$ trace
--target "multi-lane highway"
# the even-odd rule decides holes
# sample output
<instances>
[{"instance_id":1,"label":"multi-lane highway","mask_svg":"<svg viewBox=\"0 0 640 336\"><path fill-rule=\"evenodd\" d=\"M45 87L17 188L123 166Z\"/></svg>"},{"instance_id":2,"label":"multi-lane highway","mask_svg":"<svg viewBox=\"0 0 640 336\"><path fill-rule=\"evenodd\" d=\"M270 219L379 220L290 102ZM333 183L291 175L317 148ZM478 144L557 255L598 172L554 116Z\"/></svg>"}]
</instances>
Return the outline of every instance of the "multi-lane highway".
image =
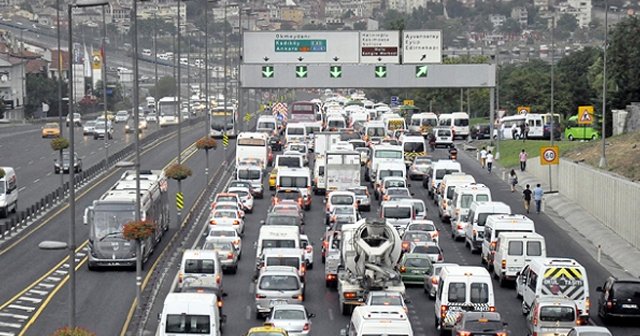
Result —
<instances>
[{"instance_id":1,"label":"multi-lane highway","mask_svg":"<svg viewBox=\"0 0 640 336\"><path fill-rule=\"evenodd\" d=\"M252 276L255 265L255 248L253 244L258 238L259 220L265 218L270 202L268 192L264 200L256 200L255 213L247 215L243 245L243 257L240 261L238 274L224 276L224 288L228 295L225 299L224 312L228 317L224 330L225 335L241 335L251 327L261 324L261 320L255 319L254 308L254 286ZM320 260L320 240L325 230L323 219L324 207L321 196L314 196L312 209L306 213L305 231L314 243L315 253L314 269L307 274L305 305L309 311L316 314L311 330L313 335L338 335L340 329L347 325L349 319L339 313L337 292L333 289L325 288L323 266ZM593 304L597 303L595 287L601 285L609 275L608 271L598 264L574 237L569 229L557 225L545 214L530 214L536 225L536 230L546 238L548 255L574 258L587 268L590 285L590 296ZM411 189L416 196L426 201L429 209L428 217L436 222L441 231L440 243L445 252L445 261L459 264L481 266L479 255L473 254L459 242L454 242L449 238L451 230L438 219L437 211L420 182L413 181ZM477 182L487 184L491 189L494 200L502 201L510 205L514 212L522 212L522 206L519 194L510 192L510 187L497 176L481 169L478 163L463 154L460 158L464 171L474 175ZM410 318L416 335L434 335L434 304L424 293L422 287L409 287L406 295L409 300ZM521 313L521 302L516 297L513 287L502 288L494 281L497 309L502 315L514 335L526 335L525 319ZM636 326L623 325L609 327L616 336L640 334L640 328ZM158 322L152 317L145 328L145 335L154 333ZM162 300L157 298L150 316L155 317L161 310ZM593 307L591 312L592 324L602 324ZM368 213L364 216L377 216L377 205ZM202 246L201 242L186 244L185 248ZM433 156L442 158L446 154L439 149ZM166 284L159 296L165 296L170 287ZM174 279L177 269L170 269L170 278ZM203 220L198 224L204 227L206 222Z\"/></svg>"}]
</instances>

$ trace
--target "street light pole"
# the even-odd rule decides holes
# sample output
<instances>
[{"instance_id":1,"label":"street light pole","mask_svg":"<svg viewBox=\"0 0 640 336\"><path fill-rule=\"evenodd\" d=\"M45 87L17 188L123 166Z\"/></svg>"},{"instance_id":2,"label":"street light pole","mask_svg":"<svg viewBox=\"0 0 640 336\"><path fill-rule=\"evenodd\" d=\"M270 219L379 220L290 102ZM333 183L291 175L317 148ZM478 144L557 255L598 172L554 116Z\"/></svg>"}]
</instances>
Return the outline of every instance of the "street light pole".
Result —
<instances>
[{"instance_id":1,"label":"street light pole","mask_svg":"<svg viewBox=\"0 0 640 336\"><path fill-rule=\"evenodd\" d=\"M238 60L236 76L237 94L238 107L239 111L238 116L241 116L237 122L244 127L245 126L244 122L244 118L242 117L243 109L243 103L241 87L240 75L241 75L240 71L240 67L242 60L242 38L243 34L242 17L242 13L243 9L241 4L238 2L239 24L239 28L238 51ZM241 130L244 128L240 127L238 128ZM250 112L245 110L244 113Z\"/></svg>"},{"instance_id":2,"label":"street light pole","mask_svg":"<svg viewBox=\"0 0 640 336\"><path fill-rule=\"evenodd\" d=\"M58 111L60 135L62 138L64 129L63 124L63 119L62 112L63 114L62 99L62 89L63 85L62 74L62 69L63 63L62 59L61 42L61 29L60 22L61 0L57 0L56 3L57 36L57 46L58 52L57 56L58 78ZM60 174L60 182L63 191L64 189L64 174ZM60 150L59 157L59 162L63 163L63 154ZM71 67L71 51L69 51L69 67Z\"/></svg>"},{"instance_id":3,"label":"street light pole","mask_svg":"<svg viewBox=\"0 0 640 336\"><path fill-rule=\"evenodd\" d=\"M153 41L154 63L154 77L155 75L154 84L154 96L155 100L159 100L158 91L158 69L157 48L157 20L155 12L154 15L153 36Z\"/></svg>"},{"instance_id":4,"label":"street light pole","mask_svg":"<svg viewBox=\"0 0 640 336\"><path fill-rule=\"evenodd\" d=\"M554 61L555 49L555 41L554 37L555 27L555 10L552 17L551 38L551 94L550 111L551 115L550 120L550 131L549 129L550 137L550 145L553 146L554 144L554 114L555 84L554 67L555 59ZM548 165L549 185L549 191L553 191L552 176L552 165Z\"/></svg>"},{"instance_id":5,"label":"street light pole","mask_svg":"<svg viewBox=\"0 0 640 336\"><path fill-rule=\"evenodd\" d=\"M69 138L70 145L69 152L69 172L69 210L70 216L68 244L69 280L69 327L73 329L76 325L75 313L76 309L76 283L75 268L76 266L75 259L75 195L74 180L75 174L71 172L75 164L74 128L73 117L74 94L73 89L73 66L72 62L73 46L73 33L72 14L73 4L68 4L68 39L69 61L69 72L68 86L69 90L68 109L68 115L72 118L70 119ZM108 135L105 132L105 137Z\"/></svg>"},{"instance_id":6,"label":"street light pole","mask_svg":"<svg viewBox=\"0 0 640 336\"><path fill-rule=\"evenodd\" d=\"M103 28L102 51L101 49L103 78L102 80L103 88L103 95L104 115L105 121L104 125L105 129L104 145L105 153L105 168L107 168L109 164L109 157L107 123L108 123L107 116L107 92L106 94L107 86L107 77L106 54L106 39L107 35L106 22L106 14L105 16L106 9L104 5L102 8Z\"/></svg>"},{"instance_id":7,"label":"street light pole","mask_svg":"<svg viewBox=\"0 0 640 336\"><path fill-rule=\"evenodd\" d=\"M227 76L228 70L227 51L227 28L226 30L227 24L227 1L225 0L224 5L224 14L223 33L224 67L224 74L223 72L224 82L223 94L224 96L224 105L225 117L224 126L223 131L224 129L223 138L227 132L228 120L228 116L227 103L228 99L227 92ZM223 142L224 161L226 161L226 147Z\"/></svg>"},{"instance_id":8,"label":"street light pole","mask_svg":"<svg viewBox=\"0 0 640 336\"><path fill-rule=\"evenodd\" d=\"M182 0L177 0L177 32L176 36L177 42L177 56L178 60L177 65L177 107L178 119L177 142L178 148L177 159L177 163L181 165L181 129L182 125L181 96L181 65L180 61L181 51L181 43L180 39L181 35L180 15L181 17L180 8L180 4ZM181 209L177 207L176 211L177 217L177 221L176 223L179 227L181 220ZM182 187L181 182L182 181L178 180L178 192L181 196L182 192Z\"/></svg>"},{"instance_id":9,"label":"street light pole","mask_svg":"<svg viewBox=\"0 0 640 336\"><path fill-rule=\"evenodd\" d=\"M136 193L135 204L135 221L138 222L141 220L140 174L140 149L139 140L140 136L139 131L139 83L138 52L137 19L137 0L133 0L131 13L132 19L132 56L134 77L133 80L133 107L135 143L135 189ZM136 304L139 309L141 305L142 265L142 249L140 240L136 240Z\"/></svg>"},{"instance_id":10,"label":"street light pole","mask_svg":"<svg viewBox=\"0 0 640 336\"><path fill-rule=\"evenodd\" d=\"M209 15L209 0L204 0L205 4L205 54L205 103L206 123L205 136L208 136L210 131L210 113L209 90L209 79L210 75L209 64L209 23L208 19ZM205 171L205 175L208 176L208 160L207 162L207 167Z\"/></svg>"},{"instance_id":11,"label":"street light pole","mask_svg":"<svg viewBox=\"0 0 640 336\"><path fill-rule=\"evenodd\" d=\"M187 46L188 50L187 59L187 80L188 88L187 93L188 91L187 98L188 106L187 108L189 116L191 116L191 98L192 94L191 89L191 54L191 33L192 33L189 29L187 32L186 30L187 36Z\"/></svg>"},{"instance_id":12,"label":"street light pole","mask_svg":"<svg viewBox=\"0 0 640 336\"><path fill-rule=\"evenodd\" d=\"M602 109L601 142L602 140L601 156L599 166L602 170L607 168L606 150L606 101L607 79L607 59L608 37L608 2L609 1L605 0L605 32L603 50L603 76L602 99Z\"/></svg>"}]
</instances>

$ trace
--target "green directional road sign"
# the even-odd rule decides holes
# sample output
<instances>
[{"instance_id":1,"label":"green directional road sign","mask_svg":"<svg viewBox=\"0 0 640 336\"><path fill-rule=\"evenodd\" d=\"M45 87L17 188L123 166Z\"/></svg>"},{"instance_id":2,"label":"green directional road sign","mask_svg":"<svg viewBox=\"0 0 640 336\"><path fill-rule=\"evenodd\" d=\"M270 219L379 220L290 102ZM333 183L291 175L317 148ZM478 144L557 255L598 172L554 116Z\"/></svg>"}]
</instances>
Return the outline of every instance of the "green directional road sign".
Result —
<instances>
[{"instance_id":1,"label":"green directional road sign","mask_svg":"<svg viewBox=\"0 0 640 336\"><path fill-rule=\"evenodd\" d=\"M375 77L378 78L386 78L387 73L387 69L386 66L375 66Z\"/></svg>"},{"instance_id":2,"label":"green directional road sign","mask_svg":"<svg viewBox=\"0 0 640 336\"><path fill-rule=\"evenodd\" d=\"M415 70L416 78L426 78L428 73L428 66L426 65L419 65L421 66L416 66Z\"/></svg>"},{"instance_id":3,"label":"green directional road sign","mask_svg":"<svg viewBox=\"0 0 640 336\"><path fill-rule=\"evenodd\" d=\"M273 66L262 66L262 77L265 78L273 78L275 73L274 68Z\"/></svg>"},{"instance_id":4,"label":"green directional road sign","mask_svg":"<svg viewBox=\"0 0 640 336\"><path fill-rule=\"evenodd\" d=\"M306 78L308 73L307 66L296 66L296 77L299 78Z\"/></svg>"},{"instance_id":5,"label":"green directional road sign","mask_svg":"<svg viewBox=\"0 0 640 336\"><path fill-rule=\"evenodd\" d=\"M342 76L342 66L331 66L330 69L330 78L341 78Z\"/></svg>"}]
</instances>

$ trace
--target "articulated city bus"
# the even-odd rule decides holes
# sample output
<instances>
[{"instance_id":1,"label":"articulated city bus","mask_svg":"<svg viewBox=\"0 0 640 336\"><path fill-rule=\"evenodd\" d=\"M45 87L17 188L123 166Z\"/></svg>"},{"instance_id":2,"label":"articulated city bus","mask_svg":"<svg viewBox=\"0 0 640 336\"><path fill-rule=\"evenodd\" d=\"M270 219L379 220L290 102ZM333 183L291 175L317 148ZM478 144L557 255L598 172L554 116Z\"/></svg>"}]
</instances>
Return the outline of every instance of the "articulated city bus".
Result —
<instances>
[{"instance_id":1,"label":"articulated city bus","mask_svg":"<svg viewBox=\"0 0 640 336\"><path fill-rule=\"evenodd\" d=\"M157 105L159 120L159 126L161 127L178 124L178 116L179 110L178 101L177 97L164 97L159 100Z\"/></svg>"},{"instance_id":2,"label":"articulated city bus","mask_svg":"<svg viewBox=\"0 0 640 336\"><path fill-rule=\"evenodd\" d=\"M231 103L227 103L226 109L224 104L216 106L215 108L211 109L210 116L210 123L211 127L210 132L210 136L215 137L222 137L225 131L229 137L234 137L236 133L235 127L237 114L235 106Z\"/></svg>"}]
</instances>

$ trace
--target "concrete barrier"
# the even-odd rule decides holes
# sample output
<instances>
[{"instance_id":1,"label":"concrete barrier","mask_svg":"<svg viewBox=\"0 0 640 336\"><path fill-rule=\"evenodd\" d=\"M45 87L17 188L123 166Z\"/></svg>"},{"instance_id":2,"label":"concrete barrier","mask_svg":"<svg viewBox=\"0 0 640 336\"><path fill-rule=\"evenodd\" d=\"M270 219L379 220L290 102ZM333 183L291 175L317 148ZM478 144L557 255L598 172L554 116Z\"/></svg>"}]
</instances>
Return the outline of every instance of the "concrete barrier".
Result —
<instances>
[{"instance_id":1,"label":"concrete barrier","mask_svg":"<svg viewBox=\"0 0 640 336\"><path fill-rule=\"evenodd\" d=\"M561 159L559 165L552 166L550 174L548 166L541 166L537 157L527 161L527 170L541 180L548 182L550 175L552 188L578 205L604 225L609 228L636 248L640 248L640 208L637 201L640 197L640 184L633 182L605 171L599 170L587 165Z\"/></svg>"}]
</instances>

